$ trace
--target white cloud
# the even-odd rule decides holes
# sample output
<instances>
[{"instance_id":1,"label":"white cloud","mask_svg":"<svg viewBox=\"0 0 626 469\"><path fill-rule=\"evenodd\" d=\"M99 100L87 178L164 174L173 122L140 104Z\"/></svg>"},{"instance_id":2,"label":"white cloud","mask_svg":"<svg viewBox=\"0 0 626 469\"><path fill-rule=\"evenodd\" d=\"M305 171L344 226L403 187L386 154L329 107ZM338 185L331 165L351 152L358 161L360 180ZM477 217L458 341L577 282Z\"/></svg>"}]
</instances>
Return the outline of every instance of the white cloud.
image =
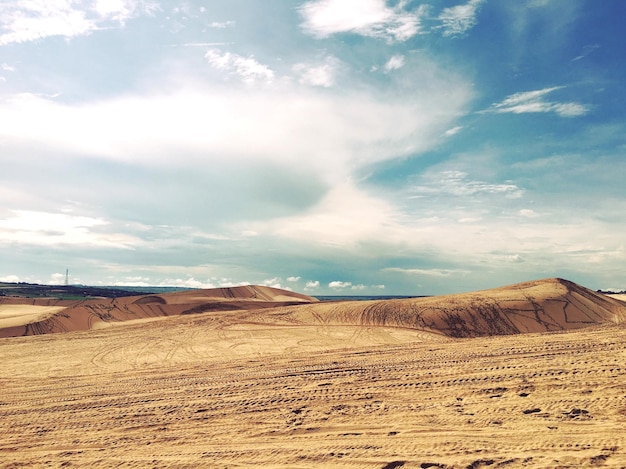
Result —
<instances>
[{"instance_id":1,"label":"white cloud","mask_svg":"<svg viewBox=\"0 0 626 469\"><path fill-rule=\"evenodd\" d=\"M584 115L589 111L588 107L582 104L574 102L564 103L545 101L544 97L549 94L564 87L559 86L524 92L518 92L507 97L501 102L492 104L485 112L490 113L512 113L516 114L527 113L544 113L553 112L562 117L576 117Z\"/></svg>"},{"instance_id":2,"label":"white cloud","mask_svg":"<svg viewBox=\"0 0 626 469\"><path fill-rule=\"evenodd\" d=\"M50 285L61 285L65 284L66 275L63 273L52 273L48 281L45 282L45 284Z\"/></svg>"},{"instance_id":3,"label":"white cloud","mask_svg":"<svg viewBox=\"0 0 626 469\"><path fill-rule=\"evenodd\" d=\"M403 55L399 54L393 56L385 63L384 68L385 71L388 72L402 68L405 64L405 59Z\"/></svg>"},{"instance_id":4,"label":"white cloud","mask_svg":"<svg viewBox=\"0 0 626 469\"><path fill-rule=\"evenodd\" d=\"M111 26L113 22L122 25L130 18L153 12L159 8L152 2L136 0L98 0L93 3L78 4L71 0L9 0L0 4L0 46L12 43L22 43L52 36L59 36L70 38L89 34L94 31Z\"/></svg>"},{"instance_id":5,"label":"white cloud","mask_svg":"<svg viewBox=\"0 0 626 469\"><path fill-rule=\"evenodd\" d=\"M217 49L211 49L204 55L211 66L218 70L237 76L245 83L253 83L257 81L266 82L271 82L274 77L274 72L267 66L258 62L253 56L245 57L229 52L222 52Z\"/></svg>"},{"instance_id":6,"label":"white cloud","mask_svg":"<svg viewBox=\"0 0 626 469\"><path fill-rule=\"evenodd\" d=\"M327 88L335 85L337 73L341 66L341 62L336 57L328 56L320 63L299 63L294 65L292 69L299 77L299 83L312 86L318 86Z\"/></svg>"},{"instance_id":7,"label":"white cloud","mask_svg":"<svg viewBox=\"0 0 626 469\"><path fill-rule=\"evenodd\" d=\"M305 287L306 290L319 288L320 284L320 282L318 281L307 281Z\"/></svg>"},{"instance_id":8,"label":"white cloud","mask_svg":"<svg viewBox=\"0 0 626 469\"><path fill-rule=\"evenodd\" d=\"M522 196L524 191L516 185L512 183L496 184L468 179L468 174L462 171L448 170L438 173L425 176L425 180L426 184L416 186L411 191L418 196L440 194L448 194L456 196L469 196L483 193L488 194L500 194L510 198L518 198Z\"/></svg>"},{"instance_id":9,"label":"white cloud","mask_svg":"<svg viewBox=\"0 0 626 469\"><path fill-rule=\"evenodd\" d=\"M538 216L538 215L534 210L530 209L522 209L517 213L522 216L526 218L533 218Z\"/></svg>"},{"instance_id":10,"label":"white cloud","mask_svg":"<svg viewBox=\"0 0 626 469\"><path fill-rule=\"evenodd\" d=\"M289 282L297 282L299 281L301 277L297 276L290 276L292 277L288 277L287 280Z\"/></svg>"},{"instance_id":11,"label":"white cloud","mask_svg":"<svg viewBox=\"0 0 626 469\"><path fill-rule=\"evenodd\" d=\"M103 18L116 20L122 23L133 16L134 11L137 6L134 2L130 2L122 0L97 0L95 3L95 11Z\"/></svg>"},{"instance_id":12,"label":"white cloud","mask_svg":"<svg viewBox=\"0 0 626 469\"><path fill-rule=\"evenodd\" d=\"M366 286L362 284L357 284L359 285L352 285L351 288L352 290L359 291L365 290Z\"/></svg>"},{"instance_id":13,"label":"white cloud","mask_svg":"<svg viewBox=\"0 0 626 469\"><path fill-rule=\"evenodd\" d=\"M251 161L280 164L286 167L312 171L322 179L344 180L357 167L424 151L436 143L441 134L465 107L470 97L468 87L453 78L440 76L438 69L425 63L419 71L420 87L407 96L403 92L394 97L363 86L338 94L325 93L313 88L284 84L259 89L239 86L181 89L142 96L122 97L80 104L63 104L58 99L30 94L19 94L0 99L0 142L20 145L25 159L51 151L114 159L135 164L181 166L189 164L212 165L220 161L238 164ZM242 74L250 79L270 77L262 71L258 74L243 66L238 70L234 56L211 51L216 66Z\"/></svg>"},{"instance_id":14,"label":"white cloud","mask_svg":"<svg viewBox=\"0 0 626 469\"><path fill-rule=\"evenodd\" d=\"M420 28L420 16L424 14L423 7L412 13L404 11L405 2L399 2L397 6L389 9L384 0L316 0L308 2L301 6L299 10L304 19L302 26L305 31L319 38L326 38L333 34L350 32L364 36L382 38L388 41L404 41L416 35Z\"/></svg>"},{"instance_id":15,"label":"white cloud","mask_svg":"<svg viewBox=\"0 0 626 469\"><path fill-rule=\"evenodd\" d=\"M70 38L87 34L96 29L97 25L95 21L86 17L86 12L74 9L71 2L46 2L42 1L28 2L20 1L7 3L0 6L0 26L2 33L0 37L0 46L12 43L19 43L31 41L51 36L62 36Z\"/></svg>"},{"instance_id":16,"label":"white cloud","mask_svg":"<svg viewBox=\"0 0 626 469\"><path fill-rule=\"evenodd\" d=\"M574 102L568 103L553 103L553 111L562 117L576 117L584 115L589 112L589 108L582 104Z\"/></svg>"},{"instance_id":17,"label":"white cloud","mask_svg":"<svg viewBox=\"0 0 626 469\"><path fill-rule=\"evenodd\" d=\"M211 47L224 46L229 45L229 43L219 42L187 42L189 43L185 43L181 44L181 46L186 47L203 47L201 48Z\"/></svg>"},{"instance_id":18,"label":"white cloud","mask_svg":"<svg viewBox=\"0 0 626 469\"><path fill-rule=\"evenodd\" d=\"M346 183L332 188L319 203L304 213L259 223L254 226L258 230L272 236L295 240L310 240L307 242L328 246L353 247L364 241L383 239L390 243L399 242L404 235L400 226L396 219L401 217L397 209L390 203L380 198L374 197L350 184Z\"/></svg>"},{"instance_id":19,"label":"white cloud","mask_svg":"<svg viewBox=\"0 0 626 469\"><path fill-rule=\"evenodd\" d=\"M223 29L236 25L235 21L229 20L228 21L218 22L211 22L208 26L212 28Z\"/></svg>"},{"instance_id":20,"label":"white cloud","mask_svg":"<svg viewBox=\"0 0 626 469\"><path fill-rule=\"evenodd\" d=\"M281 282L280 284L281 279L277 277L275 277L270 279L266 279L261 282L261 285L270 287L275 288L282 289Z\"/></svg>"},{"instance_id":21,"label":"white cloud","mask_svg":"<svg viewBox=\"0 0 626 469\"><path fill-rule=\"evenodd\" d=\"M0 219L0 244L26 244L44 246L73 245L91 247L103 247L129 249L139 244L140 240L131 236L119 233L109 233L98 231L98 227L108 226L108 222L100 218L77 216L61 213L54 213L20 210L12 210L13 216L5 219Z\"/></svg>"},{"instance_id":22,"label":"white cloud","mask_svg":"<svg viewBox=\"0 0 626 469\"><path fill-rule=\"evenodd\" d=\"M204 281L200 280L197 280L193 277L186 278L182 278L166 279L159 283L160 286L166 286L187 288L200 289L210 289L219 287L209 280ZM146 283L143 281L139 281L135 283L134 280L126 283L127 285L144 286L151 285ZM218 285L221 287L224 285Z\"/></svg>"},{"instance_id":23,"label":"white cloud","mask_svg":"<svg viewBox=\"0 0 626 469\"><path fill-rule=\"evenodd\" d=\"M600 48L600 44L592 44L590 45L584 46L581 54L572 59L571 61L574 62L584 59L594 52L596 49Z\"/></svg>"},{"instance_id":24,"label":"white cloud","mask_svg":"<svg viewBox=\"0 0 626 469\"><path fill-rule=\"evenodd\" d=\"M327 285L331 288L336 289L343 289L347 288L352 287L352 283L351 282L337 281L332 281Z\"/></svg>"},{"instance_id":25,"label":"white cloud","mask_svg":"<svg viewBox=\"0 0 626 469\"><path fill-rule=\"evenodd\" d=\"M449 137L453 136L459 133L463 128L462 126L456 126L454 127L449 129L444 132L444 136Z\"/></svg>"},{"instance_id":26,"label":"white cloud","mask_svg":"<svg viewBox=\"0 0 626 469\"><path fill-rule=\"evenodd\" d=\"M8 275L0 277L0 282L12 283L16 283L20 282L20 278L18 276L14 275Z\"/></svg>"},{"instance_id":27,"label":"white cloud","mask_svg":"<svg viewBox=\"0 0 626 469\"><path fill-rule=\"evenodd\" d=\"M443 35L449 37L453 37L462 35L477 24L477 15L479 7L484 0L470 0L468 3L452 7L446 8L442 11L438 18L442 23Z\"/></svg>"},{"instance_id":28,"label":"white cloud","mask_svg":"<svg viewBox=\"0 0 626 469\"><path fill-rule=\"evenodd\" d=\"M448 277L452 275L459 274L465 274L470 273L466 270L448 269L429 269L407 268L403 268L391 267L382 269L383 272L392 272L412 275L416 275L432 277Z\"/></svg>"}]
</instances>

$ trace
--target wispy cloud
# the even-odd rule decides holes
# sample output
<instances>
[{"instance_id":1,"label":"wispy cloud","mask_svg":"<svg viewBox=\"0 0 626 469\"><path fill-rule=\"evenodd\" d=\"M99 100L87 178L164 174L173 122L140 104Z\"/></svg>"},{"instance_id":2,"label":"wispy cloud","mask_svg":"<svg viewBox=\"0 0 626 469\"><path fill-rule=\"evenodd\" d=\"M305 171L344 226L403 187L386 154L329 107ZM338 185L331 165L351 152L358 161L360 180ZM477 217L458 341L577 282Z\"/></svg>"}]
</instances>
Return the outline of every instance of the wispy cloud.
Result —
<instances>
[{"instance_id":1,"label":"wispy cloud","mask_svg":"<svg viewBox=\"0 0 626 469\"><path fill-rule=\"evenodd\" d=\"M405 64L405 59L403 55L399 54L393 56L385 63L384 68L385 71L388 72L402 68Z\"/></svg>"},{"instance_id":2,"label":"wispy cloud","mask_svg":"<svg viewBox=\"0 0 626 469\"><path fill-rule=\"evenodd\" d=\"M230 52L223 52L217 49L211 49L204 55L211 66L218 70L237 76L244 82L249 83L253 83L257 81L266 82L271 82L274 77L274 72L267 66L259 62L252 56L246 57Z\"/></svg>"},{"instance_id":3,"label":"wispy cloud","mask_svg":"<svg viewBox=\"0 0 626 469\"><path fill-rule=\"evenodd\" d=\"M338 281L332 281L327 285L331 288L336 289L343 289L352 287L352 282Z\"/></svg>"},{"instance_id":4,"label":"wispy cloud","mask_svg":"<svg viewBox=\"0 0 626 469\"><path fill-rule=\"evenodd\" d=\"M313 86L326 87L326 88L334 86L336 81L337 75L341 67L341 61L335 57L331 56L328 56L319 62L315 63L298 63L293 66L292 69L298 77L298 81L302 84Z\"/></svg>"},{"instance_id":5,"label":"wispy cloud","mask_svg":"<svg viewBox=\"0 0 626 469\"><path fill-rule=\"evenodd\" d=\"M182 46L185 47L202 47L204 48L209 47L224 46L229 45L229 43L219 42L190 42L188 43L183 43ZM172 46L178 46L178 44L174 45Z\"/></svg>"},{"instance_id":6,"label":"wispy cloud","mask_svg":"<svg viewBox=\"0 0 626 469\"><path fill-rule=\"evenodd\" d=\"M466 274L471 273L467 270L449 269L430 269L410 268L406 268L390 267L382 269L383 272L390 272L406 274L411 275L416 275L432 277L448 277L455 274Z\"/></svg>"},{"instance_id":7,"label":"wispy cloud","mask_svg":"<svg viewBox=\"0 0 626 469\"><path fill-rule=\"evenodd\" d=\"M124 0L110 1L102 0L81 4L71 0L58 0L54 1L36 0L9 0L0 4L0 46L12 43L21 43L53 36L59 36L70 38L89 34L94 31L105 27L109 27L114 23L122 25L131 18L145 14L150 14L158 9L157 5L151 2L138 0Z\"/></svg>"},{"instance_id":8,"label":"wispy cloud","mask_svg":"<svg viewBox=\"0 0 626 469\"><path fill-rule=\"evenodd\" d=\"M325 93L313 87L282 81L277 86L242 87L239 82L255 83L270 80L275 73L253 58L211 49L206 56L212 67L233 77L234 86L189 87L130 97L125 96L77 105L32 94L14 94L0 100L0 138L29 146L38 146L91 156L103 157L135 164L181 166L186 164L213 165L216 161L243 162L256 161L309 171L322 179L345 180L356 168L431 148L453 119L466 107L471 95L465 83L456 77L442 77L437 67L424 60L413 76L419 77L410 93L378 93L358 79L351 82L352 88L341 93ZM23 158L37 159L43 154L24 150ZM180 157L170 158L173 151Z\"/></svg>"},{"instance_id":9,"label":"wispy cloud","mask_svg":"<svg viewBox=\"0 0 626 469\"><path fill-rule=\"evenodd\" d=\"M438 18L442 22L443 36L450 37L454 37L461 36L477 24L477 16L479 8L484 0L470 0L467 4L446 8L441 12Z\"/></svg>"},{"instance_id":10,"label":"wispy cloud","mask_svg":"<svg viewBox=\"0 0 626 469\"><path fill-rule=\"evenodd\" d=\"M444 134L445 137L451 137L459 133L463 128L462 126L455 126L445 131Z\"/></svg>"},{"instance_id":11,"label":"wispy cloud","mask_svg":"<svg viewBox=\"0 0 626 469\"><path fill-rule=\"evenodd\" d=\"M582 104L575 102L559 102L547 101L543 98L552 92L565 88L562 86L556 86L532 91L520 92L510 95L500 102L492 104L485 112L490 113L512 113L516 114L529 113L546 113L553 112L562 117L576 117L584 115L589 112L589 108Z\"/></svg>"},{"instance_id":12,"label":"wispy cloud","mask_svg":"<svg viewBox=\"0 0 626 469\"><path fill-rule=\"evenodd\" d=\"M423 16L425 10L421 8L414 12L408 12L404 10L406 2L402 1L395 7L389 8L384 0L316 0L308 2L301 6L299 10L304 20L302 27L307 33L319 38L325 38L337 33L353 33L370 37L382 38L390 42L405 41L419 33L420 27L420 17Z\"/></svg>"},{"instance_id":13,"label":"wispy cloud","mask_svg":"<svg viewBox=\"0 0 626 469\"><path fill-rule=\"evenodd\" d=\"M44 246L75 245L89 247L103 247L128 249L136 245L140 240L125 234L117 233L108 233L98 229L109 223L101 218L78 216L62 213L55 213L21 210L14 210L11 217L0 220L0 244L15 244Z\"/></svg>"},{"instance_id":14,"label":"wispy cloud","mask_svg":"<svg viewBox=\"0 0 626 469\"><path fill-rule=\"evenodd\" d=\"M455 196L468 196L480 194L499 194L511 198L520 198L524 193L523 189L512 183L495 184L484 181L472 180L468 178L468 174L462 171L448 170L440 173L431 175L419 185L412 188L413 197L421 197L426 195L443 194L447 194Z\"/></svg>"},{"instance_id":15,"label":"wispy cloud","mask_svg":"<svg viewBox=\"0 0 626 469\"><path fill-rule=\"evenodd\" d=\"M597 44L593 44L585 46L584 46L581 54L572 59L572 63L586 58L593 53L596 49L600 48L601 47Z\"/></svg>"},{"instance_id":16,"label":"wispy cloud","mask_svg":"<svg viewBox=\"0 0 626 469\"><path fill-rule=\"evenodd\" d=\"M380 239L385 239L390 242L399 242L405 234L397 231L399 227L394 218L399 217L398 211L387 201L372 196L350 184L334 187L319 203L306 212L292 216L261 223L257 223L252 227L277 238L296 240L310 240L311 245L338 246L345 248L357 247L360 243Z\"/></svg>"},{"instance_id":17,"label":"wispy cloud","mask_svg":"<svg viewBox=\"0 0 626 469\"><path fill-rule=\"evenodd\" d=\"M219 29L223 29L234 26L237 22L230 20L229 21L217 22L216 21L212 22L208 25L209 27Z\"/></svg>"}]
</instances>

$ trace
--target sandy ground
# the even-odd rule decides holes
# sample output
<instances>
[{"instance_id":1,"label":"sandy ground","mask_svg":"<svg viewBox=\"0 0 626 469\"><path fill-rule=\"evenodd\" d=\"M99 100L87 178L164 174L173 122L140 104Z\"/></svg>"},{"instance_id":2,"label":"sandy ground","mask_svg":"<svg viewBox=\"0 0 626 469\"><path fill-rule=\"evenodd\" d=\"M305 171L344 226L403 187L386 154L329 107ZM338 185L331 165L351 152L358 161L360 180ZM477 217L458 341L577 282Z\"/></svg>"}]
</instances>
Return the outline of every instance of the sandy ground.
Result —
<instances>
[{"instance_id":1,"label":"sandy ground","mask_svg":"<svg viewBox=\"0 0 626 469\"><path fill-rule=\"evenodd\" d=\"M22 305L0 305L0 329L26 325L35 322L44 320L52 316L56 313L66 308L65 307Z\"/></svg>"},{"instance_id":2,"label":"sandy ground","mask_svg":"<svg viewBox=\"0 0 626 469\"><path fill-rule=\"evenodd\" d=\"M222 311L133 322L98 330L0 339L0 467L172 467L176 468L225 467L477 468L482 467L626 467L626 328L619 325L596 326L568 332L457 339L423 331L377 325L293 324L274 324L262 314L256 322L249 312Z\"/></svg>"},{"instance_id":3,"label":"sandy ground","mask_svg":"<svg viewBox=\"0 0 626 469\"><path fill-rule=\"evenodd\" d=\"M608 296L622 301L626 302L626 294L609 294L611 295L606 295Z\"/></svg>"}]
</instances>

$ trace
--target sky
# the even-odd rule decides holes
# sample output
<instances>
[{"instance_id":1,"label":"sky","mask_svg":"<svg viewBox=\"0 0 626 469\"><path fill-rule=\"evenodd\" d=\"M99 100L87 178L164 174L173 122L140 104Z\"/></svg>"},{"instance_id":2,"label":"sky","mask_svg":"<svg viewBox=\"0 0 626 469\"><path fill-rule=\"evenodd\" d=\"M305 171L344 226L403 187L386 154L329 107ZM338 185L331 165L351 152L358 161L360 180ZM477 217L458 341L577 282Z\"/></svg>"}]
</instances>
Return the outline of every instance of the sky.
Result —
<instances>
[{"instance_id":1,"label":"sky","mask_svg":"<svg viewBox=\"0 0 626 469\"><path fill-rule=\"evenodd\" d=\"M261 284L317 295L432 295L477 290L548 277L563 277L593 289L626 290L626 51L626 2L619 0L393 0L2 0L0 7L0 281L62 284L68 268L70 283L93 285L162 285L201 288Z\"/></svg>"}]
</instances>

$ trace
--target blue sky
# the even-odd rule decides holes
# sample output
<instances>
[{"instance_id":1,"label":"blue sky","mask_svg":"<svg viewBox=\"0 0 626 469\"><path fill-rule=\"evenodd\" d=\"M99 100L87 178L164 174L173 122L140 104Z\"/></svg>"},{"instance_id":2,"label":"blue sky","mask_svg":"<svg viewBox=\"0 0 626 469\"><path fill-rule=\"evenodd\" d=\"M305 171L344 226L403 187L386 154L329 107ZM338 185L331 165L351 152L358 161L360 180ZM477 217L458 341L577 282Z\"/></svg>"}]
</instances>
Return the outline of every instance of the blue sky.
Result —
<instances>
[{"instance_id":1,"label":"blue sky","mask_svg":"<svg viewBox=\"0 0 626 469\"><path fill-rule=\"evenodd\" d=\"M626 157L626 34L623 27L626 3L620 0L395 1L371 0L220 0L159 2L146 0L3 0L0 11L0 280L62 284L67 267L73 283L213 287L250 283L278 286L312 294L441 294L487 288L530 279L560 276L593 288L626 289Z\"/></svg>"}]
</instances>

